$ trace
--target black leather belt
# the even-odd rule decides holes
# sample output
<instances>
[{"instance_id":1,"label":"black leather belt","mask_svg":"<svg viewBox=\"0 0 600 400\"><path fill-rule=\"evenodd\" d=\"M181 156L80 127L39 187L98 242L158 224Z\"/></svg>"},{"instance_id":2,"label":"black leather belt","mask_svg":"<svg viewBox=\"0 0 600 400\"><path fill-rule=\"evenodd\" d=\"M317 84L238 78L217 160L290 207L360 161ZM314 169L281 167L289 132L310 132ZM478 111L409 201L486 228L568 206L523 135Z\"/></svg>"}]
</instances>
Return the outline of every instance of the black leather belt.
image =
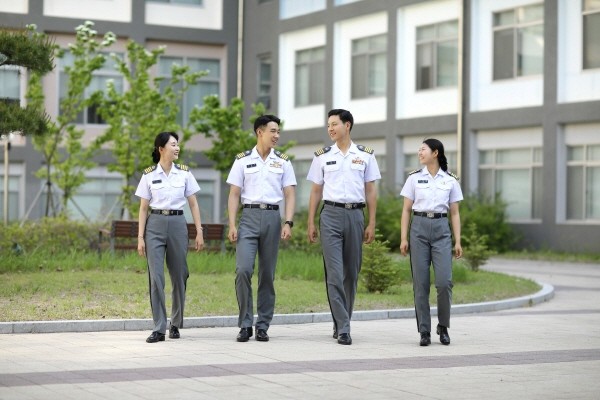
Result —
<instances>
[{"instance_id":1,"label":"black leather belt","mask_svg":"<svg viewBox=\"0 0 600 400\"><path fill-rule=\"evenodd\" d=\"M164 210L152 209L151 212L152 214L171 215L183 215L183 210Z\"/></svg>"},{"instance_id":2,"label":"black leather belt","mask_svg":"<svg viewBox=\"0 0 600 400\"><path fill-rule=\"evenodd\" d=\"M258 208L264 210L277 210L279 209L279 205L275 205L260 203L262 204L245 204L244 203L243 208L249 208L253 209Z\"/></svg>"},{"instance_id":3,"label":"black leather belt","mask_svg":"<svg viewBox=\"0 0 600 400\"><path fill-rule=\"evenodd\" d=\"M327 200L323 200L325 204L337 207L349 209L361 209L365 207L367 205L364 203L340 203Z\"/></svg>"},{"instance_id":4,"label":"black leather belt","mask_svg":"<svg viewBox=\"0 0 600 400\"><path fill-rule=\"evenodd\" d=\"M432 219L436 219L443 218L447 217L447 213L443 213L425 212L421 212L415 211L414 210L413 215L417 216L426 217Z\"/></svg>"}]
</instances>

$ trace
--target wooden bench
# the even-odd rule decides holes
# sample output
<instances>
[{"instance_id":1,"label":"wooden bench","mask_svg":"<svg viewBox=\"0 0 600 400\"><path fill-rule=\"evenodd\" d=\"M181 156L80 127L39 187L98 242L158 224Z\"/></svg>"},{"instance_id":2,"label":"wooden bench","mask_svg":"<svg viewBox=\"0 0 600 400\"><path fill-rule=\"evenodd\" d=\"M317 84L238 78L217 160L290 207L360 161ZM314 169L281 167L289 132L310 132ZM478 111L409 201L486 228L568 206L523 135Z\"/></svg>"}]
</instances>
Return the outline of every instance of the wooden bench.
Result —
<instances>
[{"instance_id":1,"label":"wooden bench","mask_svg":"<svg viewBox=\"0 0 600 400\"><path fill-rule=\"evenodd\" d=\"M98 248L99 254L103 247L103 243L108 239L110 252L117 250L132 250L137 249L138 225L140 224L135 220L113 220L111 226L110 230L103 228L99 229L99 244ZM225 228L223 224L202 224L205 245L204 249L208 251L218 251L225 252L224 234ZM188 222L187 226L188 230L188 238L191 242L189 245L189 250L194 250L194 242L196 235L196 228L194 224Z\"/></svg>"}]
</instances>

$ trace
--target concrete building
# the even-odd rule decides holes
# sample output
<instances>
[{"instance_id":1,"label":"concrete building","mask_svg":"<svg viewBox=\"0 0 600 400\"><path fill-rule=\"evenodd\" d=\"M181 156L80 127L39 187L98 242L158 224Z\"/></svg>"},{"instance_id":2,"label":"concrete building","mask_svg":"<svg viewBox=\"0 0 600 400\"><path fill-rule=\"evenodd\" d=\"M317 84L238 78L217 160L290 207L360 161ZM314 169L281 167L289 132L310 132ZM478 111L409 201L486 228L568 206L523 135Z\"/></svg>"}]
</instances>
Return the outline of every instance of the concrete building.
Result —
<instances>
[{"instance_id":1,"label":"concrete building","mask_svg":"<svg viewBox=\"0 0 600 400\"><path fill-rule=\"evenodd\" d=\"M243 94L247 101L266 100L285 121L284 137L299 142L290 152L295 155L295 169L300 177L306 172L315 149L330 142L326 132L326 112L332 108L347 108L355 115L354 141L374 147L382 169L384 186L398 194L408 172L419 167L416 151L423 139L434 136L444 142L451 169L460 175L464 193L477 192L492 196L499 191L508 205L508 216L523 238L521 246L567 250L596 251L600 232L600 2L588 0L450 0L421 1L407 0L265 0L244 2ZM298 205L307 205L309 185L300 181ZM263 82L270 73L269 86Z\"/></svg>"},{"instance_id":2,"label":"concrete building","mask_svg":"<svg viewBox=\"0 0 600 400\"><path fill-rule=\"evenodd\" d=\"M574 251L596 251L600 229L600 2L592 0L247 0L240 3L235 0L17 0L0 2L0 26L4 29L35 23L43 31L56 36L59 44L67 44L75 26L88 19L95 21L98 32L114 31L121 47L129 37L150 47L167 44L167 56L185 62L199 60L219 66L219 74L205 84L226 102L239 93L248 105L259 100L284 120L283 141L294 140L298 143L291 151L299 183L297 204L300 209L308 204L309 185L304 179L315 149L329 143L326 131L326 112L332 108L347 108L355 115L354 141L374 147L384 177L379 188L398 193L408 171L419 167L415 151L423 139L434 136L444 142L451 169L460 175L464 193L501 194L507 203L510 221L522 235L521 246ZM31 175L39 166L39 156L26 141L14 144L10 154L10 218L19 219L25 215L44 184ZM215 221L222 220L228 190L200 152L194 157L199 166L195 172L203 189L200 200L204 215ZM120 179L101 166L89 174L100 189L88 188L75 199L100 215L114 202ZM0 97L24 99L25 76L21 77L18 94L5 83L14 70L0 70ZM61 67L45 81L50 113L56 113ZM90 136L103 128L97 121L83 120ZM197 137L189 148L200 151L208 144ZM35 219L43 211L37 204L29 215Z\"/></svg>"}]
</instances>

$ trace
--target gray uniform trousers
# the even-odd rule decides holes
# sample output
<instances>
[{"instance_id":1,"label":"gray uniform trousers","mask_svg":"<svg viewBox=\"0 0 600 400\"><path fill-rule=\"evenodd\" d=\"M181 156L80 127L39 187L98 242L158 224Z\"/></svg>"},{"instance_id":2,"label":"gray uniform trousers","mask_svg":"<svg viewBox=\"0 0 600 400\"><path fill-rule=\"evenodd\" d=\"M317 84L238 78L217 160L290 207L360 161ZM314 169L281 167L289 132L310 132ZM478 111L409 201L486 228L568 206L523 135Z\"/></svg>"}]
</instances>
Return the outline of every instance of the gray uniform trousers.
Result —
<instances>
[{"instance_id":1,"label":"gray uniform trousers","mask_svg":"<svg viewBox=\"0 0 600 400\"><path fill-rule=\"evenodd\" d=\"M432 262L435 276L435 284L437 291L438 324L450 328L450 315L452 295L452 242L448 218L431 219L419 216L413 216L410 231L410 260L412 273L415 308L418 329L420 333L431 332L431 320L429 299L430 289L430 267Z\"/></svg>"},{"instance_id":2,"label":"gray uniform trousers","mask_svg":"<svg viewBox=\"0 0 600 400\"><path fill-rule=\"evenodd\" d=\"M149 276L150 299L155 331L165 334L167 327L167 321L164 289L165 285L164 267L165 255L167 266L172 284L172 301L171 324L179 328L183 328L183 321L186 287L186 283L189 276L187 261L188 239L187 223L184 215L167 216L159 214L150 214L146 223L145 239Z\"/></svg>"},{"instance_id":3,"label":"gray uniform trousers","mask_svg":"<svg viewBox=\"0 0 600 400\"><path fill-rule=\"evenodd\" d=\"M347 209L328 205L324 205L320 215L320 231L325 271L328 300L335 326L339 334L344 333L350 333L350 323L356 294L358 278L362 261L362 244L364 236L364 215L362 209Z\"/></svg>"},{"instance_id":4,"label":"gray uniform trousers","mask_svg":"<svg viewBox=\"0 0 600 400\"><path fill-rule=\"evenodd\" d=\"M254 266L257 253L259 261L258 272L257 305L257 314L256 329L268 330L274 313L275 297L274 280L278 254L278 249L281 231L281 218L278 210L268 210L244 208L240 219L236 249L236 278L235 283L236 293L239 309L238 327L243 328L253 327L253 300L251 282L254 270Z\"/></svg>"}]
</instances>

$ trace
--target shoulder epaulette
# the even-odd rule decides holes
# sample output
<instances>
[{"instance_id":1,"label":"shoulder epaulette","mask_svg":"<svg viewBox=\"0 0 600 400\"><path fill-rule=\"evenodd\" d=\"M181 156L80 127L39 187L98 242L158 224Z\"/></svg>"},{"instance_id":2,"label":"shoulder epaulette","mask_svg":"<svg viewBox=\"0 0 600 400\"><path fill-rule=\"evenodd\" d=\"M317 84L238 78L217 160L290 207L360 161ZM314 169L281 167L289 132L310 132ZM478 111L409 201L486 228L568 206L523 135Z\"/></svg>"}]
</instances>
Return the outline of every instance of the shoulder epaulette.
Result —
<instances>
[{"instance_id":1,"label":"shoulder epaulette","mask_svg":"<svg viewBox=\"0 0 600 400\"><path fill-rule=\"evenodd\" d=\"M240 153L236 155L235 159L240 159L245 157L251 154L252 151L251 150L247 150L245 151Z\"/></svg>"},{"instance_id":2,"label":"shoulder epaulette","mask_svg":"<svg viewBox=\"0 0 600 400\"><path fill-rule=\"evenodd\" d=\"M411 171L408 175L408 176L412 175L421 171L423 169L418 169Z\"/></svg>"},{"instance_id":3,"label":"shoulder epaulette","mask_svg":"<svg viewBox=\"0 0 600 400\"><path fill-rule=\"evenodd\" d=\"M146 174L147 174L155 170L157 167L158 166L154 165L149 167L145 169L144 169L143 173Z\"/></svg>"},{"instance_id":4,"label":"shoulder epaulette","mask_svg":"<svg viewBox=\"0 0 600 400\"><path fill-rule=\"evenodd\" d=\"M289 157L288 155L277 150L274 151L275 155L276 155L286 161L290 158Z\"/></svg>"},{"instance_id":5,"label":"shoulder epaulette","mask_svg":"<svg viewBox=\"0 0 600 400\"><path fill-rule=\"evenodd\" d=\"M319 156L328 152L332 149L330 148L332 147L328 146L317 150L317 151L314 152L315 156Z\"/></svg>"},{"instance_id":6,"label":"shoulder epaulette","mask_svg":"<svg viewBox=\"0 0 600 400\"><path fill-rule=\"evenodd\" d=\"M449 175L454 178L458 181L459 181L459 177L455 174L453 172L447 171L446 171L448 175Z\"/></svg>"},{"instance_id":7,"label":"shoulder epaulette","mask_svg":"<svg viewBox=\"0 0 600 400\"><path fill-rule=\"evenodd\" d=\"M374 152L374 150L372 148L361 145L357 145L357 148L360 150L369 154L373 154Z\"/></svg>"},{"instance_id":8,"label":"shoulder epaulette","mask_svg":"<svg viewBox=\"0 0 600 400\"><path fill-rule=\"evenodd\" d=\"M176 168L181 170L184 171L189 171L189 167L187 165L179 164L174 164Z\"/></svg>"}]
</instances>

